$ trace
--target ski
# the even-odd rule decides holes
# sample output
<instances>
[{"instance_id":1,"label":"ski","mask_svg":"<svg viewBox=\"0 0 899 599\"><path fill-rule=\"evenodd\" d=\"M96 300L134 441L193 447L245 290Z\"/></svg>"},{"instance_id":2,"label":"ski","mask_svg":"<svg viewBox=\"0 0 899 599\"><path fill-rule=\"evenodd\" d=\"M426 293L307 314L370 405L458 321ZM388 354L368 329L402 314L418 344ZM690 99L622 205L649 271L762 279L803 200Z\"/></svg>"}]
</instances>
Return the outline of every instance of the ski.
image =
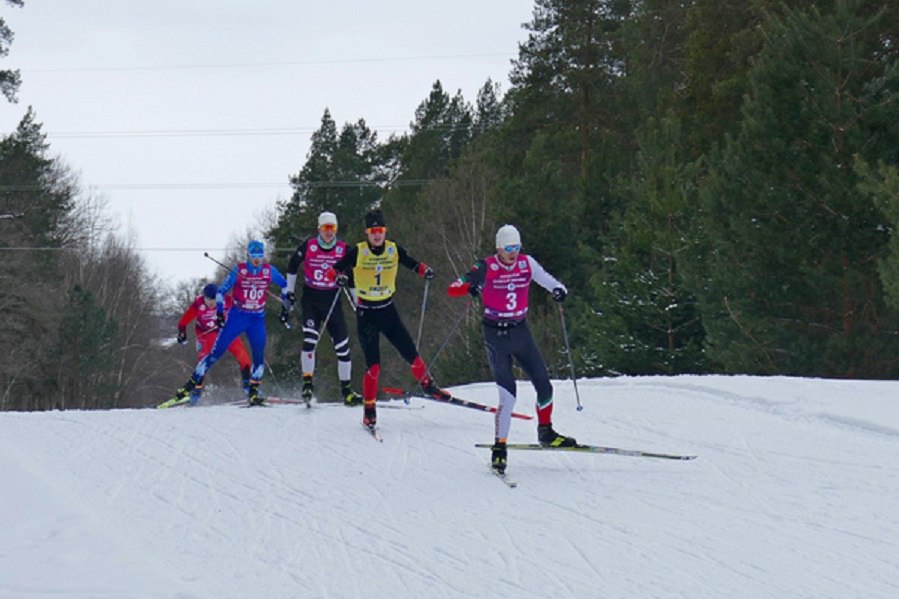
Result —
<instances>
[{"instance_id":1,"label":"ski","mask_svg":"<svg viewBox=\"0 0 899 599\"><path fill-rule=\"evenodd\" d=\"M271 397L266 397L266 403L292 405L303 405L308 409L315 407L333 406L338 407L347 407L352 408L361 406L346 406L341 402L334 402L320 403L317 401L313 402L302 399ZM404 410L411 410L424 409L425 406L419 405L392 405L388 402L378 401L378 408Z\"/></svg>"},{"instance_id":2,"label":"ski","mask_svg":"<svg viewBox=\"0 0 899 599\"><path fill-rule=\"evenodd\" d=\"M502 481L507 487L511 488L515 488L519 485L517 482L509 478L505 472L500 472L494 469L491 464L488 463L487 466L491 473Z\"/></svg>"},{"instance_id":3,"label":"ski","mask_svg":"<svg viewBox=\"0 0 899 599\"><path fill-rule=\"evenodd\" d=\"M303 399L286 398L274 397L266 397L265 400L266 403L276 404L295 405L304 405L308 408L311 408L311 403Z\"/></svg>"},{"instance_id":4,"label":"ski","mask_svg":"<svg viewBox=\"0 0 899 599\"><path fill-rule=\"evenodd\" d=\"M496 413L498 411L496 407L490 406L456 397L444 391L442 395L438 396L426 394L422 391L406 391L400 388L384 387L383 390L387 393L403 398L414 397L450 404L492 413ZM527 420L532 420L534 416L513 412L511 417Z\"/></svg>"},{"instance_id":5,"label":"ski","mask_svg":"<svg viewBox=\"0 0 899 599\"><path fill-rule=\"evenodd\" d=\"M418 405L393 405L377 403L377 408L380 409L405 410L417 410L424 409L426 406Z\"/></svg>"},{"instance_id":6,"label":"ski","mask_svg":"<svg viewBox=\"0 0 899 599\"><path fill-rule=\"evenodd\" d=\"M158 405L157 404L157 409L165 409L185 405L190 402L190 397L180 398L175 397L168 400Z\"/></svg>"},{"instance_id":7,"label":"ski","mask_svg":"<svg viewBox=\"0 0 899 599\"><path fill-rule=\"evenodd\" d=\"M632 450L613 447L590 445L579 445L571 447L548 447L536 444L509 443L506 447L511 450L567 451L569 452L594 453L616 455L631 457L660 458L659 459L679 460L683 461L696 459L697 455L682 455L651 452L639 450ZM483 448L492 448L494 443L478 443L474 447Z\"/></svg>"},{"instance_id":8,"label":"ski","mask_svg":"<svg viewBox=\"0 0 899 599\"><path fill-rule=\"evenodd\" d=\"M269 399L268 397L261 397L257 398L262 401L252 402L247 400L241 405L238 406L244 408L264 407L268 408L273 406L268 403Z\"/></svg>"},{"instance_id":9,"label":"ski","mask_svg":"<svg viewBox=\"0 0 899 599\"><path fill-rule=\"evenodd\" d=\"M270 407L275 404L284 405L305 405L304 401L300 399L273 397L266 396L262 404L256 404L260 406ZM248 404L248 400L245 399L228 402L228 405L231 405L241 407L253 407Z\"/></svg>"},{"instance_id":10,"label":"ski","mask_svg":"<svg viewBox=\"0 0 899 599\"><path fill-rule=\"evenodd\" d=\"M383 442L383 439L380 435L376 425L370 425L363 423L361 423L363 427L372 437L374 439L379 442Z\"/></svg>"}]
</instances>

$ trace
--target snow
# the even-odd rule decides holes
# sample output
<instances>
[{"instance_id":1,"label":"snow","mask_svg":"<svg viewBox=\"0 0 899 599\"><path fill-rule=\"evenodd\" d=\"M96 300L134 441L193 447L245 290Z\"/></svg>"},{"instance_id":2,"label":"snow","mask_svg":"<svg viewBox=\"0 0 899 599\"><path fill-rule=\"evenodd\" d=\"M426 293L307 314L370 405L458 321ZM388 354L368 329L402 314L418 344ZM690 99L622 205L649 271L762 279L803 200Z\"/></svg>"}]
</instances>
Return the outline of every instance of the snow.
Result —
<instances>
[{"instance_id":1,"label":"snow","mask_svg":"<svg viewBox=\"0 0 899 599\"><path fill-rule=\"evenodd\" d=\"M0 414L0 598L455 597L899 597L899 383L786 378L680 376L579 380L578 387L585 409L578 413L571 381L556 381L555 426L582 442L669 453L699 455L693 462L588 454L510 451L509 474L520 486L511 490L491 475L486 465L489 452L473 444L493 441L491 414L417 399L424 409L380 409L382 443L374 442L360 425L361 407L277 405L263 410L222 407ZM491 383L453 388L462 398L494 405L496 392ZM535 421L514 420L510 442L535 442ZM521 382L517 411L532 412L534 397L529 383Z\"/></svg>"}]
</instances>

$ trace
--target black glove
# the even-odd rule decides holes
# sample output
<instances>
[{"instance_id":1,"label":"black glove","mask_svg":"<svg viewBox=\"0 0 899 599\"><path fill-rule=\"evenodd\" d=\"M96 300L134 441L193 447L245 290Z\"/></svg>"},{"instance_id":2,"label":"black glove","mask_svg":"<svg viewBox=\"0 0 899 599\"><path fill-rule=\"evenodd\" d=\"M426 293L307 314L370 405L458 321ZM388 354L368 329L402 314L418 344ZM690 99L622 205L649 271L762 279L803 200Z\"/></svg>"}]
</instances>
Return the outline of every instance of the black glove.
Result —
<instances>
[{"instance_id":1,"label":"black glove","mask_svg":"<svg viewBox=\"0 0 899 599\"><path fill-rule=\"evenodd\" d=\"M435 274L432 268L423 262L419 262L416 269L417 273L423 278L430 280L434 278Z\"/></svg>"},{"instance_id":2,"label":"black glove","mask_svg":"<svg viewBox=\"0 0 899 599\"><path fill-rule=\"evenodd\" d=\"M287 325L289 322L290 316L290 312L286 306L282 306L280 314L279 319L281 323Z\"/></svg>"},{"instance_id":3,"label":"black glove","mask_svg":"<svg viewBox=\"0 0 899 599\"><path fill-rule=\"evenodd\" d=\"M186 344L187 340L186 330L184 329L179 329L177 335L177 342L182 345Z\"/></svg>"},{"instance_id":4,"label":"black glove","mask_svg":"<svg viewBox=\"0 0 899 599\"><path fill-rule=\"evenodd\" d=\"M564 301L567 295L567 291L562 287L557 287L552 290L552 296L555 301L560 303Z\"/></svg>"},{"instance_id":5,"label":"black glove","mask_svg":"<svg viewBox=\"0 0 899 599\"><path fill-rule=\"evenodd\" d=\"M220 329L224 327L225 323L225 316L223 312L219 311L218 313L217 311L216 321L217 327Z\"/></svg>"},{"instance_id":6,"label":"black glove","mask_svg":"<svg viewBox=\"0 0 899 599\"><path fill-rule=\"evenodd\" d=\"M296 296L294 292L287 292L283 303L287 310L292 310L295 305L296 301Z\"/></svg>"},{"instance_id":7,"label":"black glove","mask_svg":"<svg viewBox=\"0 0 899 599\"><path fill-rule=\"evenodd\" d=\"M336 277L336 282L339 287L347 287L349 283L349 279L348 275L344 274L338 274Z\"/></svg>"},{"instance_id":8,"label":"black glove","mask_svg":"<svg viewBox=\"0 0 899 599\"><path fill-rule=\"evenodd\" d=\"M476 285L471 285L468 291L471 297L476 298L480 296L481 290L480 286Z\"/></svg>"}]
</instances>

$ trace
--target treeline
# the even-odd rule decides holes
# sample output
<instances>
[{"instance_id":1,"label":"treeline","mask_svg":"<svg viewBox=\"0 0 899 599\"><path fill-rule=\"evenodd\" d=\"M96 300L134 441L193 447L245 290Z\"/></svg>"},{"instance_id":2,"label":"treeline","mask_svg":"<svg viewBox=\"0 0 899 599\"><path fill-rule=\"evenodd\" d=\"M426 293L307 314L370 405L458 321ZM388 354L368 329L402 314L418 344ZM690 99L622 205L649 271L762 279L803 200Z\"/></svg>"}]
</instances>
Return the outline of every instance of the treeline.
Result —
<instances>
[{"instance_id":1,"label":"treeline","mask_svg":"<svg viewBox=\"0 0 899 599\"><path fill-rule=\"evenodd\" d=\"M0 139L0 345L6 353L0 363L0 410L28 410L133 407L153 402L175 382L162 382L175 363L160 343L161 292L132 246L116 230L106 216L103 202L82 192L76 178L59 160L48 156L49 146L30 108L15 132Z\"/></svg>"},{"instance_id":2,"label":"treeline","mask_svg":"<svg viewBox=\"0 0 899 599\"><path fill-rule=\"evenodd\" d=\"M706 0L691 1L537 0L527 36L512 67L507 94L488 80L473 103L445 91L438 81L417 109L409 133L380 141L362 119L339 128L326 109L305 163L291 179L295 192L281 207L270 237L287 251L315 228L315 216L324 209L336 212L349 242L361 240L363 212L377 203L386 211L391 236L439 273L427 301L422 349L444 384L488 379L475 306L444 297L444 285L492 250L495 228L510 221L522 231L525 248L570 287L566 316L578 375L736 373L883 378L899 376L899 242L892 236L899 213L899 38L899 2L860 0L797 2ZM558 312L546 294L532 292L532 323L555 376L569 373ZM401 280L398 299L410 330L416 331L423 302L423 283L410 276ZM274 359L284 370L296 369L297 338L277 341ZM408 383L405 367L398 361L388 371Z\"/></svg>"},{"instance_id":3,"label":"treeline","mask_svg":"<svg viewBox=\"0 0 899 599\"><path fill-rule=\"evenodd\" d=\"M339 126L326 108L306 159L290 177L294 192L265 227L276 251L273 262L284 269L291 249L314 231L318 212L333 210L349 243L362 239L363 212L379 204L388 218L389 235L439 273L429 290L411 272L401 276L397 300L409 331L423 330L421 350L442 385L489 379L476 303L446 298L444 286L492 250L495 230L508 221L521 229L525 249L570 287L565 316L577 371L582 377L622 374L739 373L894 379L899 373L899 240L893 235L899 214L899 0L845 0L790 2L730 0L536 0L528 35L511 67L508 91L488 80L472 101L444 89L438 80L417 108L407 133L380 140L362 118ZM152 405L183 382L192 361L161 346L159 340L173 336L173 307L165 304L135 251L104 224L99 202L83 195L70 171L53 158L32 111L0 144L0 340L8 355L0 364L0 410ZM531 325L554 376L568 376L558 308L541 289L532 290ZM281 327L272 311L266 386L286 386L299 379L300 332ZM317 390L325 395L336 378L328 341L320 345ZM408 367L385 347L385 383L409 384ZM18 84L18 72L0 70L0 89L11 100ZM0 56L12 36L0 20ZM185 285L177 294L185 303L197 285ZM355 349L356 384L361 374L362 353Z\"/></svg>"}]
</instances>

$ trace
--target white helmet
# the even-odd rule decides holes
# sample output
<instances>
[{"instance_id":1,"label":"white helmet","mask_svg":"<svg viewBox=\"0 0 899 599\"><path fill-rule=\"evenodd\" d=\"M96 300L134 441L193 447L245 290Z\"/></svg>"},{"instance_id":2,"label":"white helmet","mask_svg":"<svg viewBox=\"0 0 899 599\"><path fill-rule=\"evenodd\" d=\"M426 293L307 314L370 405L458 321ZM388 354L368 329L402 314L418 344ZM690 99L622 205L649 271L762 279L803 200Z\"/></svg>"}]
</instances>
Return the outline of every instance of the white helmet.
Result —
<instances>
[{"instance_id":1,"label":"white helmet","mask_svg":"<svg viewBox=\"0 0 899 599\"><path fill-rule=\"evenodd\" d=\"M496 248L502 248L511 245L521 245L521 238L519 232L516 227L510 224L506 224L499 228L496 235Z\"/></svg>"},{"instance_id":2,"label":"white helmet","mask_svg":"<svg viewBox=\"0 0 899 599\"><path fill-rule=\"evenodd\" d=\"M337 226L338 222L335 214L331 212L326 211L319 214L318 219L318 226L319 228L327 224Z\"/></svg>"}]
</instances>

